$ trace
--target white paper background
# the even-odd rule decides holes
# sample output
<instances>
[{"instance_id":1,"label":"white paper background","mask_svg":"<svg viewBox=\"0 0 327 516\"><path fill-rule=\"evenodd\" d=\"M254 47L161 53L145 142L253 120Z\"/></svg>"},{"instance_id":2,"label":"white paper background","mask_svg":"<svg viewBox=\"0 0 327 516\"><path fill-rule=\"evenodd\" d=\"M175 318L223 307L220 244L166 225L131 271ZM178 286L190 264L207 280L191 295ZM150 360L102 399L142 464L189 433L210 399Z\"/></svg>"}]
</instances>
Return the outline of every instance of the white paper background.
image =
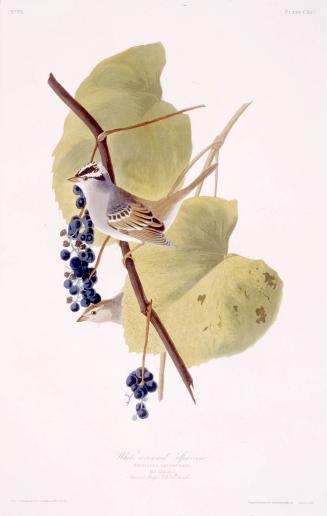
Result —
<instances>
[{"instance_id":1,"label":"white paper background","mask_svg":"<svg viewBox=\"0 0 327 516\"><path fill-rule=\"evenodd\" d=\"M291 515L320 516L327 514L326 483L326 433L325 226L326 166L323 122L326 118L326 2L245 1L68 1L6 1L1 4L1 100L2 104L1 201L1 383L0 516L72 516L150 514L173 516L287 516ZM195 153L208 143L243 102L253 100L253 104L237 123L220 154L220 196L239 199L239 221L231 240L230 250L248 257L261 258L278 271L286 285L278 321L256 345L241 355L192 368L198 405L193 406L174 368L168 362L164 402L158 405L155 395L148 405L152 416L144 422L130 420L134 408L125 406L124 378L141 360L126 350L122 329L114 325L76 325L66 304L62 285L63 263L59 260L61 220L51 188L51 153L61 135L66 108L45 83L50 71L71 93L99 61L131 46L159 41L166 47L167 63L162 79L164 97L180 108L203 102L208 108L191 114ZM189 479L132 480L140 462L132 458L166 457L174 463L178 454L183 454ZM125 277L118 249L110 248L101 267L101 292L108 297L119 291ZM157 371L158 359L149 359L149 367ZM140 469L146 477L151 468ZM291 14L302 9L314 11Z\"/></svg>"}]
</instances>

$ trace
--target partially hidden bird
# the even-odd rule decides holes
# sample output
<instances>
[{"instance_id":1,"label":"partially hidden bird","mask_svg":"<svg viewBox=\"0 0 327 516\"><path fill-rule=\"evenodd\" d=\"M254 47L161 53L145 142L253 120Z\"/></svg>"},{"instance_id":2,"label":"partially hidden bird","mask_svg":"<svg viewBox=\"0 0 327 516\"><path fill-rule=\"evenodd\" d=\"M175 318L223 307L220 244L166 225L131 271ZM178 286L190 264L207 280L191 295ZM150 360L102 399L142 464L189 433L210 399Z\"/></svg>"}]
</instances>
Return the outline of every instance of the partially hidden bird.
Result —
<instances>
[{"instance_id":1,"label":"partially hidden bird","mask_svg":"<svg viewBox=\"0 0 327 516\"><path fill-rule=\"evenodd\" d=\"M207 168L194 180L187 186L166 196L159 200L149 200L138 197L115 185L105 167L101 163L91 162L83 167L73 176L67 180L78 183L86 198L87 206L92 220L96 228L101 232L118 240L130 242L148 243L156 245L174 247L174 244L166 239L165 232L170 226L174 220L185 197L210 174L216 169L217 164L213 164Z\"/></svg>"},{"instance_id":2,"label":"partially hidden bird","mask_svg":"<svg viewBox=\"0 0 327 516\"><path fill-rule=\"evenodd\" d=\"M97 305L92 305L86 308L82 315L77 320L77 322L82 322L84 321L97 323L110 322L114 322L118 324L122 324L122 303L123 293L121 292L114 297L115 298L103 300L96 304Z\"/></svg>"}]
</instances>

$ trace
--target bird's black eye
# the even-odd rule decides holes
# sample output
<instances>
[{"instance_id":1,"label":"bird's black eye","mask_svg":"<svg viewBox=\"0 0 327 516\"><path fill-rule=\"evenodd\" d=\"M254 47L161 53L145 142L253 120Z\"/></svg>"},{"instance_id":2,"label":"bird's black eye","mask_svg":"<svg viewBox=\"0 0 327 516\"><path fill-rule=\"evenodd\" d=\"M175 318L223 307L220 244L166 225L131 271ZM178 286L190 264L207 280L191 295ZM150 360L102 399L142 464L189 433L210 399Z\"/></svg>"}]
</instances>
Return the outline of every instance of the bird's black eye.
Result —
<instances>
[{"instance_id":1,"label":"bird's black eye","mask_svg":"<svg viewBox=\"0 0 327 516\"><path fill-rule=\"evenodd\" d=\"M92 315L96 315L97 312L96 311L92 311L91 313Z\"/></svg>"}]
</instances>

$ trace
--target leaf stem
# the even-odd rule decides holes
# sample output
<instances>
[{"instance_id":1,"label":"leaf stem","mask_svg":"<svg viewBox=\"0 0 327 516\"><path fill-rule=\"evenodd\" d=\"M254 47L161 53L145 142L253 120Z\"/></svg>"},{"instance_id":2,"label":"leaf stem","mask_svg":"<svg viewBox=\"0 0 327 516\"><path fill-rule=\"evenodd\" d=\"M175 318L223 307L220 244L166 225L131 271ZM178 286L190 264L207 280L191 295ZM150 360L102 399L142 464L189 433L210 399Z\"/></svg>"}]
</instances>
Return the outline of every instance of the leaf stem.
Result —
<instances>
[{"instance_id":1,"label":"leaf stem","mask_svg":"<svg viewBox=\"0 0 327 516\"><path fill-rule=\"evenodd\" d=\"M166 353L165 351L160 353L160 357L159 376L158 395L158 400L161 401L163 400L164 386L164 377L166 358Z\"/></svg>"}]
</instances>

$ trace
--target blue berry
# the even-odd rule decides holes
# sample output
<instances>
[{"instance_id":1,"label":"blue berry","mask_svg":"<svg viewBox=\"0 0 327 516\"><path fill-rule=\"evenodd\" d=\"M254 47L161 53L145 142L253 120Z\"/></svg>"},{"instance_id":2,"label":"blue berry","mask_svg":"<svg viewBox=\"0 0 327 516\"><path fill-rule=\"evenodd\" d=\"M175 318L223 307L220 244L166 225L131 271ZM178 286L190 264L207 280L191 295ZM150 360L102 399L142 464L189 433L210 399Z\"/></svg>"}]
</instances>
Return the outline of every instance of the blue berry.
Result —
<instances>
[{"instance_id":1,"label":"blue berry","mask_svg":"<svg viewBox=\"0 0 327 516\"><path fill-rule=\"evenodd\" d=\"M79 303L75 302L71 304L70 307L73 312L77 312L80 308Z\"/></svg>"},{"instance_id":2,"label":"blue berry","mask_svg":"<svg viewBox=\"0 0 327 516\"><path fill-rule=\"evenodd\" d=\"M94 238L93 234L87 234L85 240L88 243L92 243L94 242Z\"/></svg>"},{"instance_id":3,"label":"blue berry","mask_svg":"<svg viewBox=\"0 0 327 516\"><path fill-rule=\"evenodd\" d=\"M135 384L138 383L138 380L136 376L137 375L131 374L127 377L126 382L126 384L129 388L130 387Z\"/></svg>"},{"instance_id":4,"label":"blue berry","mask_svg":"<svg viewBox=\"0 0 327 516\"><path fill-rule=\"evenodd\" d=\"M82 234L79 235L79 238L82 242L86 240L86 235L82 233Z\"/></svg>"},{"instance_id":5,"label":"blue berry","mask_svg":"<svg viewBox=\"0 0 327 516\"><path fill-rule=\"evenodd\" d=\"M83 268L82 272L82 276L81 276L83 280L85 280L89 277L90 273L90 269L86 268Z\"/></svg>"},{"instance_id":6,"label":"blue berry","mask_svg":"<svg viewBox=\"0 0 327 516\"><path fill-rule=\"evenodd\" d=\"M136 369L135 373L137 377L141 379L142 377L142 367L138 367L140 368ZM144 369L144 375L147 372L149 371L145 368Z\"/></svg>"},{"instance_id":7,"label":"blue berry","mask_svg":"<svg viewBox=\"0 0 327 516\"><path fill-rule=\"evenodd\" d=\"M141 399L145 397L147 393L148 392L145 392L144 386L138 386L134 392L134 397L137 399Z\"/></svg>"},{"instance_id":8,"label":"blue berry","mask_svg":"<svg viewBox=\"0 0 327 516\"><path fill-rule=\"evenodd\" d=\"M70 265L71 267L74 271L75 273L75 269L80 269L81 267L81 262L80 258L76 257L73 257L70 261Z\"/></svg>"},{"instance_id":9,"label":"blue berry","mask_svg":"<svg viewBox=\"0 0 327 516\"><path fill-rule=\"evenodd\" d=\"M76 207L79 209L81 209L85 207L86 202L84 197L79 197L76 201Z\"/></svg>"},{"instance_id":10,"label":"blue berry","mask_svg":"<svg viewBox=\"0 0 327 516\"><path fill-rule=\"evenodd\" d=\"M148 380L145 384L146 387L148 392L155 392L157 389L157 383L155 381L151 380L149 382Z\"/></svg>"},{"instance_id":11,"label":"blue berry","mask_svg":"<svg viewBox=\"0 0 327 516\"><path fill-rule=\"evenodd\" d=\"M76 219L75 219L70 223L71 227L75 229L76 230L80 229L82 224L80 219L78 218Z\"/></svg>"},{"instance_id":12,"label":"blue berry","mask_svg":"<svg viewBox=\"0 0 327 516\"><path fill-rule=\"evenodd\" d=\"M74 275L78 278L82 278L84 273L84 272L82 268L78 268L74 269Z\"/></svg>"},{"instance_id":13,"label":"blue berry","mask_svg":"<svg viewBox=\"0 0 327 516\"><path fill-rule=\"evenodd\" d=\"M83 283L84 288L87 289L91 289L93 284L91 280L89 279L85 279Z\"/></svg>"},{"instance_id":14,"label":"blue berry","mask_svg":"<svg viewBox=\"0 0 327 516\"><path fill-rule=\"evenodd\" d=\"M101 300L101 296L97 293L96 292L95 296L90 297L90 301L94 304L98 304Z\"/></svg>"},{"instance_id":15,"label":"blue berry","mask_svg":"<svg viewBox=\"0 0 327 516\"><path fill-rule=\"evenodd\" d=\"M94 289L92 288L90 289L86 289L85 295L87 298L91 298L95 296L96 293Z\"/></svg>"},{"instance_id":16,"label":"blue berry","mask_svg":"<svg viewBox=\"0 0 327 516\"><path fill-rule=\"evenodd\" d=\"M70 253L67 249L63 249L60 253L61 260L62 259L66 261L70 258Z\"/></svg>"},{"instance_id":17,"label":"blue berry","mask_svg":"<svg viewBox=\"0 0 327 516\"><path fill-rule=\"evenodd\" d=\"M70 279L66 279L63 284L65 288L69 289L72 285L72 281Z\"/></svg>"},{"instance_id":18,"label":"blue berry","mask_svg":"<svg viewBox=\"0 0 327 516\"><path fill-rule=\"evenodd\" d=\"M98 280L97 276L98 275L94 274L91 279L93 286ZM92 270L93 272L93 269Z\"/></svg>"},{"instance_id":19,"label":"blue berry","mask_svg":"<svg viewBox=\"0 0 327 516\"><path fill-rule=\"evenodd\" d=\"M74 185L73 189L73 193L76 195L80 195L82 192L81 188L77 185Z\"/></svg>"},{"instance_id":20,"label":"blue berry","mask_svg":"<svg viewBox=\"0 0 327 516\"><path fill-rule=\"evenodd\" d=\"M92 250L88 248L86 251L87 256L86 260L88 263L92 263L95 259L95 255L93 251Z\"/></svg>"},{"instance_id":21,"label":"blue berry","mask_svg":"<svg viewBox=\"0 0 327 516\"><path fill-rule=\"evenodd\" d=\"M153 380L153 374L151 372L147 371L144 374L144 381L147 382L151 380Z\"/></svg>"},{"instance_id":22,"label":"blue berry","mask_svg":"<svg viewBox=\"0 0 327 516\"><path fill-rule=\"evenodd\" d=\"M75 238L78 236L78 230L69 225L68 230L68 236Z\"/></svg>"},{"instance_id":23,"label":"blue berry","mask_svg":"<svg viewBox=\"0 0 327 516\"><path fill-rule=\"evenodd\" d=\"M138 383L136 384L131 385L131 390L134 392L138 387Z\"/></svg>"},{"instance_id":24,"label":"blue berry","mask_svg":"<svg viewBox=\"0 0 327 516\"><path fill-rule=\"evenodd\" d=\"M90 300L86 298L83 298L80 303L82 307L86 307L85 308L89 306L90 304Z\"/></svg>"},{"instance_id":25,"label":"blue berry","mask_svg":"<svg viewBox=\"0 0 327 516\"><path fill-rule=\"evenodd\" d=\"M145 407L144 405L143 407L138 410L137 412L137 416L142 419L143 419L147 418L149 414L146 408Z\"/></svg>"},{"instance_id":26,"label":"blue berry","mask_svg":"<svg viewBox=\"0 0 327 516\"><path fill-rule=\"evenodd\" d=\"M69 291L71 295L76 295L79 291L79 289L77 285L74 285L70 287Z\"/></svg>"},{"instance_id":27,"label":"blue berry","mask_svg":"<svg viewBox=\"0 0 327 516\"><path fill-rule=\"evenodd\" d=\"M81 251L80 253L79 251L78 257L83 261L87 261L88 255L86 251Z\"/></svg>"}]
</instances>

